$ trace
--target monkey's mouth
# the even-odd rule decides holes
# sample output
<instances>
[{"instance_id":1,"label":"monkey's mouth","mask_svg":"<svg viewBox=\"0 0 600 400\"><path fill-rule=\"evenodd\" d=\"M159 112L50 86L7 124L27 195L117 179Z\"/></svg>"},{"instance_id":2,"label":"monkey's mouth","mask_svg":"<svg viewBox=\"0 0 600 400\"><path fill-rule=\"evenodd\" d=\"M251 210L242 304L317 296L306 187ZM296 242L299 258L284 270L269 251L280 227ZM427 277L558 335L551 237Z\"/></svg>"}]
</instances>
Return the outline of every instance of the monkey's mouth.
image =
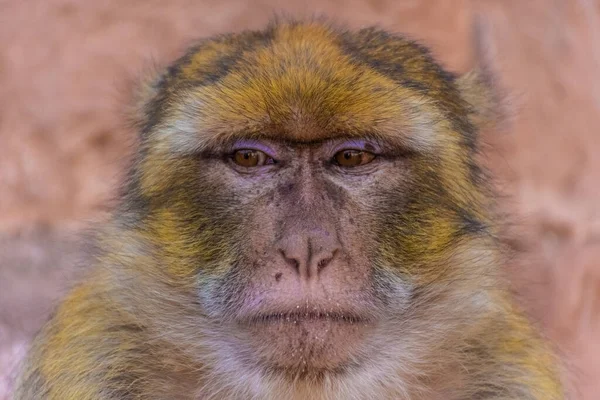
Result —
<instances>
[{"instance_id":1,"label":"monkey's mouth","mask_svg":"<svg viewBox=\"0 0 600 400\"><path fill-rule=\"evenodd\" d=\"M288 312L261 314L248 318L243 322L250 324L261 324L284 323L298 324L304 322L331 322L343 324L369 324L369 319L359 315L347 313L340 313L318 312L312 312Z\"/></svg>"},{"instance_id":2,"label":"monkey's mouth","mask_svg":"<svg viewBox=\"0 0 600 400\"><path fill-rule=\"evenodd\" d=\"M263 312L243 319L239 322L242 329L247 333L246 340L255 351L256 357L260 362L271 370L290 371L294 373L313 371L338 371L346 366L351 362L357 362L362 343L369 333L370 327L375 323L369 318L360 314L349 312L329 312L301 310L287 312Z\"/></svg>"}]
</instances>

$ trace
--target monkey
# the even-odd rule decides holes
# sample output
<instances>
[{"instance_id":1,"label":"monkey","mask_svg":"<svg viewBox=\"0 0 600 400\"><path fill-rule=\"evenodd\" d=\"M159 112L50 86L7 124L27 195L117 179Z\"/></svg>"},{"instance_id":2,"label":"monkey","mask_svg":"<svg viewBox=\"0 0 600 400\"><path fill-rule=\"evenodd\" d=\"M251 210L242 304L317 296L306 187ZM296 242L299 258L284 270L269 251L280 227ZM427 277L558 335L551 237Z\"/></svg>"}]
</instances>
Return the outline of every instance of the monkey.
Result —
<instances>
[{"instance_id":1,"label":"monkey","mask_svg":"<svg viewBox=\"0 0 600 400\"><path fill-rule=\"evenodd\" d=\"M497 95L484 67L461 76L447 71L421 43L377 27L349 29L324 20L289 20L276 20L263 29L219 35L201 40L140 90L137 113L138 145L111 220L99 231L95 258L85 278L72 289L34 340L17 383L16 399L381 399L427 400L502 399L556 400L565 398L557 355L511 295L501 269L504 257L489 177L478 158L482 128L492 122Z\"/></svg>"}]
</instances>

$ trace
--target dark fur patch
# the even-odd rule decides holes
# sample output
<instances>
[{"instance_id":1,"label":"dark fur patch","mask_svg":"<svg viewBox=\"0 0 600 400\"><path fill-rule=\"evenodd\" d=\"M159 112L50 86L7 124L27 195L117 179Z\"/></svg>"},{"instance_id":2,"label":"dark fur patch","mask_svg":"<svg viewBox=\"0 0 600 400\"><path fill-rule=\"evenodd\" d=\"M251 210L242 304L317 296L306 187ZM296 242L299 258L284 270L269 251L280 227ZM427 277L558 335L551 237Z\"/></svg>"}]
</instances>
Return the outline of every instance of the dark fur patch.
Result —
<instances>
[{"instance_id":1,"label":"dark fur patch","mask_svg":"<svg viewBox=\"0 0 600 400\"><path fill-rule=\"evenodd\" d=\"M358 34L346 32L340 36L340 46L343 52L353 60L357 64L366 66L391 78L403 86L417 91L424 94L428 94L430 88L422 82L410 78L404 66L404 63L397 59L398 56L390 58L373 56L373 53L378 53L390 55L395 54L399 55L403 53L400 49L405 49L409 47L415 46L415 50L419 49L416 44L399 37L393 37L388 33L371 28L360 31ZM417 52L412 51L416 56Z\"/></svg>"},{"instance_id":2,"label":"dark fur patch","mask_svg":"<svg viewBox=\"0 0 600 400\"><path fill-rule=\"evenodd\" d=\"M141 127L142 139L164 118L164 110L172 100L170 95L184 89L213 84L225 77L237 64L242 57L245 51L251 51L261 47L268 46L274 38L274 28L263 31L248 31L238 34L223 35L207 39L192 47L183 56L165 70L167 71L152 85L157 95L145 106L144 111L146 123ZM212 64L206 67L202 73L191 78L181 79L182 69L190 64L194 56L201 52L209 45L228 44L227 52L221 56L214 59Z\"/></svg>"}]
</instances>

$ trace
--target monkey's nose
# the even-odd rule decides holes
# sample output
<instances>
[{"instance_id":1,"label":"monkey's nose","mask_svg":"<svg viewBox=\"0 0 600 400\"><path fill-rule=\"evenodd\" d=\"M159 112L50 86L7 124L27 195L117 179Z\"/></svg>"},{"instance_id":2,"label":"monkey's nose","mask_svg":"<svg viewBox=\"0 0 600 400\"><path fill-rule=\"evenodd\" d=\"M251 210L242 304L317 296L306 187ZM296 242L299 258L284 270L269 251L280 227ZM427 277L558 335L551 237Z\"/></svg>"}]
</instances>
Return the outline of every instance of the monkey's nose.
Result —
<instances>
[{"instance_id":1,"label":"monkey's nose","mask_svg":"<svg viewBox=\"0 0 600 400\"><path fill-rule=\"evenodd\" d=\"M327 232L322 232L309 235L303 235L293 234L283 239L280 243L279 251L285 262L294 269L301 279L310 280L318 277L322 270L326 268L335 257L339 250L339 247L336 240L331 239L332 235Z\"/></svg>"}]
</instances>

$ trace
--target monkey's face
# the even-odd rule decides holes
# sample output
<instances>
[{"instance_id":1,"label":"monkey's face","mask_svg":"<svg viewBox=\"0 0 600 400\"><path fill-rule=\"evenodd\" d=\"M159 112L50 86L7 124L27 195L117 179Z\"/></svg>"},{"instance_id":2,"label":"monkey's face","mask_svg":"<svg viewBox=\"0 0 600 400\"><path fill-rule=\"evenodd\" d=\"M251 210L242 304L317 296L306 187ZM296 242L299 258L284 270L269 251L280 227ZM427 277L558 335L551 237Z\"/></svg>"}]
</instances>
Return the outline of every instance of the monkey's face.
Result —
<instances>
[{"instance_id":1,"label":"monkey's face","mask_svg":"<svg viewBox=\"0 0 600 400\"><path fill-rule=\"evenodd\" d=\"M428 319L439 304L424 299L455 292L449 282L474 272L456 260L461 244L470 242L484 229L478 204L477 171L472 163L473 141L466 108L452 79L431 60L423 49L407 41L368 29L354 34L336 32L317 24L281 25L261 34L250 33L204 42L176 64L158 84L156 97L147 105L146 137L140 159L139 191L149 205L147 221L163 257L163 265L171 283L195 295L199 315L203 315L229 350L226 358L272 370L310 374L359 367L365 355L387 351L381 337L407 340L421 329L415 321Z\"/></svg>"},{"instance_id":2,"label":"monkey's face","mask_svg":"<svg viewBox=\"0 0 600 400\"><path fill-rule=\"evenodd\" d=\"M379 141L367 138L357 139L338 138L314 143L296 143L273 140L236 140L200 163L208 181L201 185L214 188L209 197L197 199L198 203L215 218L211 224L233 227L221 245L231 249L227 263L218 265L205 282L211 282L200 289L201 300L214 318L226 318L242 335L247 344L257 350L253 356L274 368L304 367L314 369L334 369L357 360L360 343L381 318L384 307L403 308L410 289L408 282L394 278L383 266L380 244L382 220L380 214L391 216L404 200L393 193L405 193L412 170L406 155ZM396 197L391 205L389 197Z\"/></svg>"}]
</instances>

